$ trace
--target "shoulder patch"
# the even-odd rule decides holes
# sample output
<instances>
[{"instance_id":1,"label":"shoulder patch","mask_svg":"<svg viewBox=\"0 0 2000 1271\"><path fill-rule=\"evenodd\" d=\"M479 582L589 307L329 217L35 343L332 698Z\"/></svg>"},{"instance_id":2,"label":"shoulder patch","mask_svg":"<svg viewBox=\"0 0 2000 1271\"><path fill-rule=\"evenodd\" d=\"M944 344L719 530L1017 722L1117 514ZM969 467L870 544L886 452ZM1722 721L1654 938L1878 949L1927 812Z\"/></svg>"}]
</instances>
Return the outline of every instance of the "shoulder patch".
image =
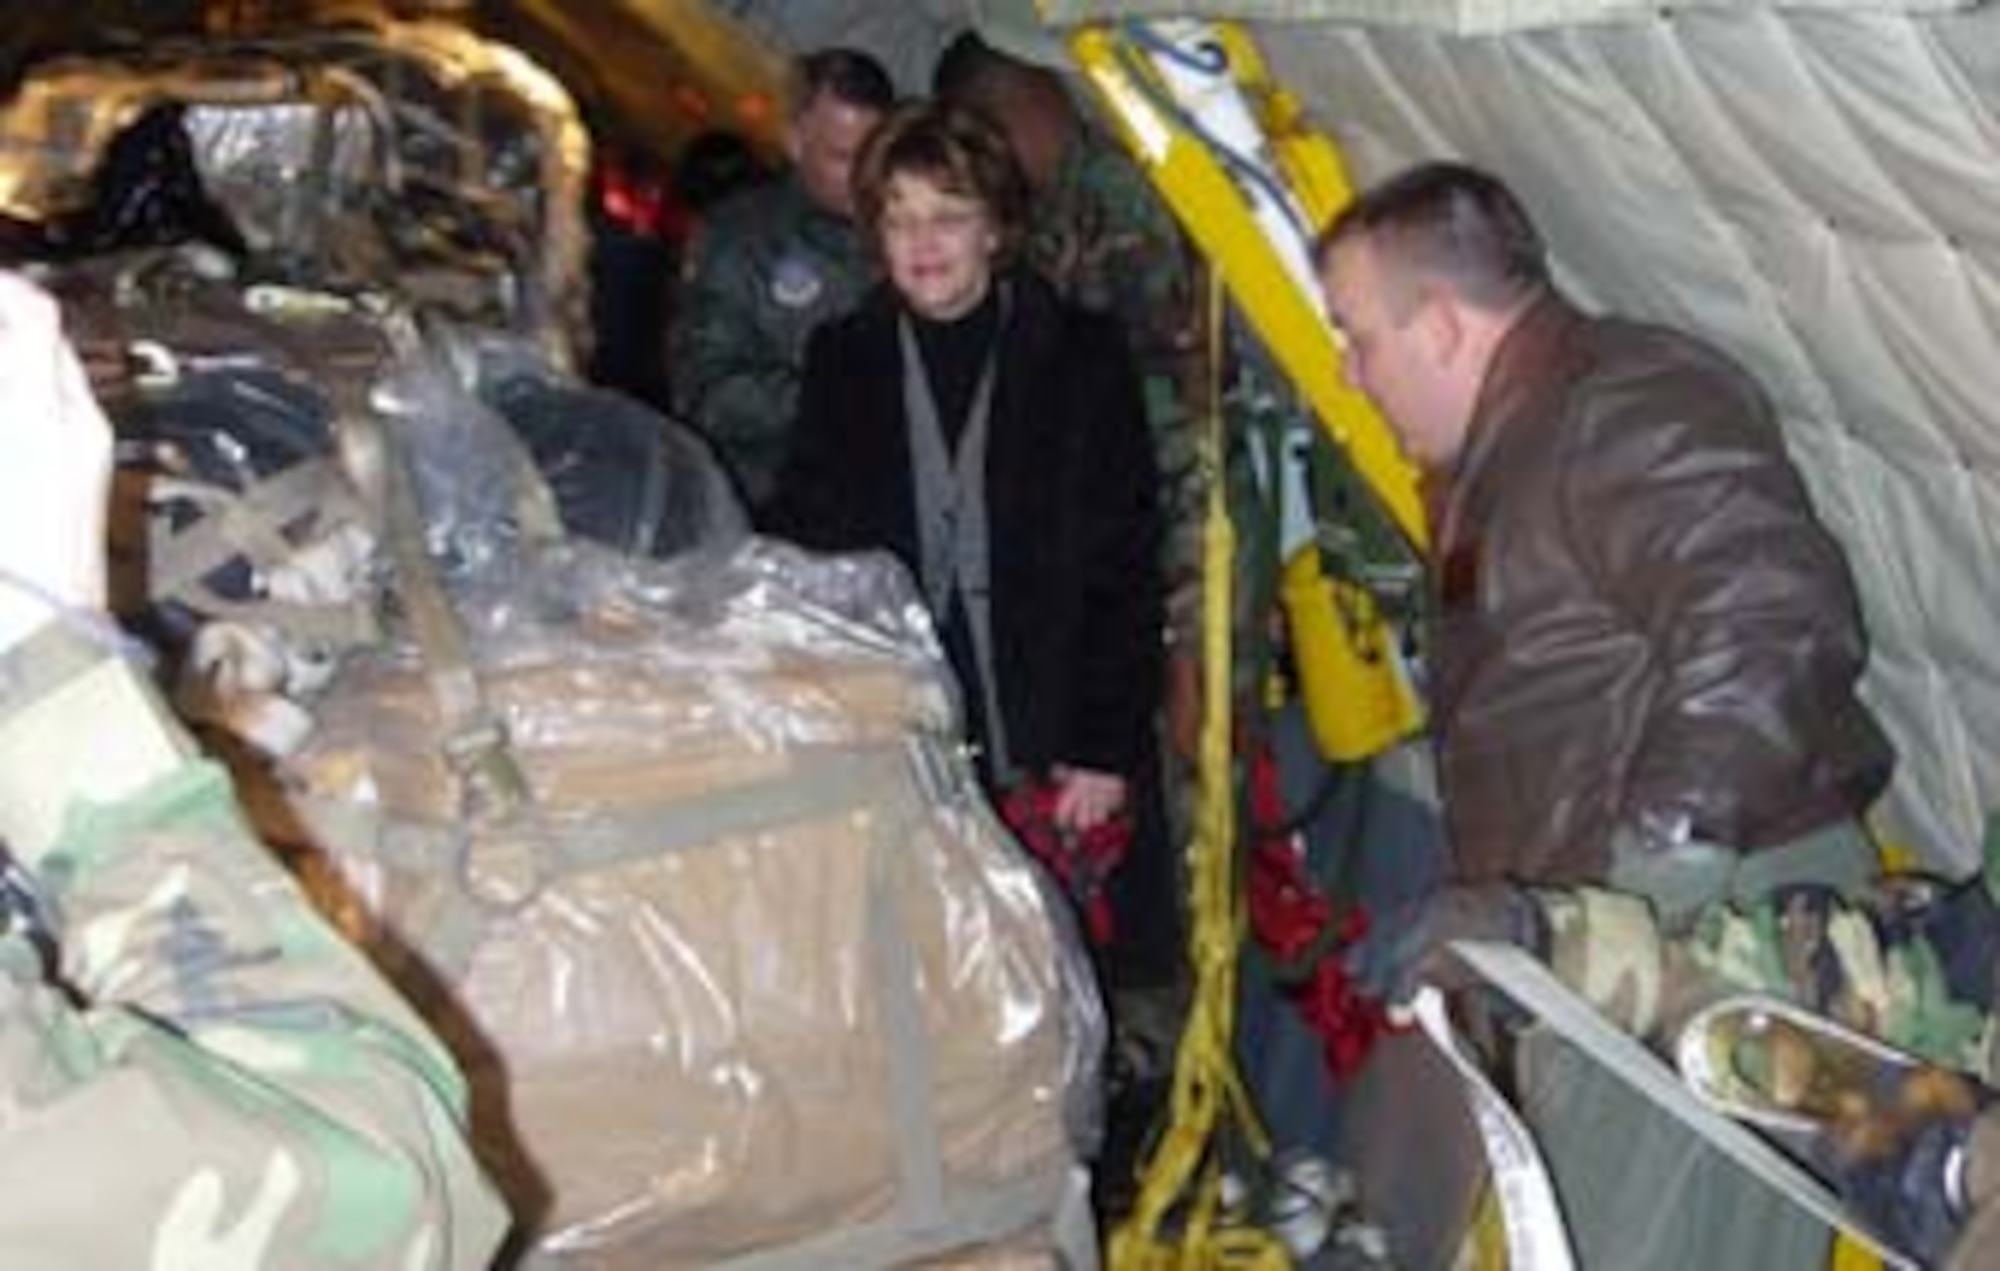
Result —
<instances>
[{"instance_id":1,"label":"shoulder patch","mask_svg":"<svg viewBox=\"0 0 2000 1271\"><path fill-rule=\"evenodd\" d=\"M789 309L803 309L813 304L826 290L826 281L818 267L809 258L796 254L788 254L779 258L772 271L769 290L772 300L782 307Z\"/></svg>"}]
</instances>

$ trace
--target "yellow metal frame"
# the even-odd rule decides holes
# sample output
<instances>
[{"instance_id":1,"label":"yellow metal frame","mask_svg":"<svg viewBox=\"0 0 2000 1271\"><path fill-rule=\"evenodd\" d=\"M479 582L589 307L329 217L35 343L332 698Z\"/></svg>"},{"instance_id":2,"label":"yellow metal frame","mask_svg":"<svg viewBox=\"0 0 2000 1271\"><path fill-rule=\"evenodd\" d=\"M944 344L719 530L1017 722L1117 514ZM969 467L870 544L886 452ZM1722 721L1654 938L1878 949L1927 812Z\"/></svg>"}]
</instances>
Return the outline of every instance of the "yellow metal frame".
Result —
<instances>
[{"instance_id":1,"label":"yellow metal frame","mask_svg":"<svg viewBox=\"0 0 2000 1271\"><path fill-rule=\"evenodd\" d=\"M1415 472L1373 406L1342 379L1340 351L1317 295L1307 294L1255 222L1245 196L1211 149L1160 108L1154 85L1141 85L1134 74L1145 74L1129 40L1114 28L1086 27L1072 34L1071 51L1117 126L1192 239L1213 265L1241 311L1413 546L1424 547L1428 540ZM1353 194L1332 142L1304 125L1299 101L1273 83L1247 36L1232 24L1216 23L1245 99L1255 112L1272 155L1308 216L1323 225Z\"/></svg>"}]
</instances>

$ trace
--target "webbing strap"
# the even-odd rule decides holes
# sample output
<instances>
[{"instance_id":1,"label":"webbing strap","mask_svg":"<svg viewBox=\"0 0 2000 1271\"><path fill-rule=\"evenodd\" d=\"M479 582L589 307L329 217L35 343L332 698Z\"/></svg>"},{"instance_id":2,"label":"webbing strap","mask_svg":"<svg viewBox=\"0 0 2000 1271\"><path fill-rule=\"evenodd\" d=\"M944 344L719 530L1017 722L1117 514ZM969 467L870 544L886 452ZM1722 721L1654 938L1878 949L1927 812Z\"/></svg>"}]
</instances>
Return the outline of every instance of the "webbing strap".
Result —
<instances>
[{"instance_id":1,"label":"webbing strap","mask_svg":"<svg viewBox=\"0 0 2000 1271\"><path fill-rule=\"evenodd\" d=\"M1576 1261L1549 1174L1531 1134L1476 1061L1463 1048L1447 1015L1443 997L1435 987L1425 985L1411 1004L1420 1026L1464 1083L1473 1121L1486 1152L1493 1191L1498 1200L1506 1241L1506 1265L1510 1271L1575 1271Z\"/></svg>"},{"instance_id":2,"label":"webbing strap","mask_svg":"<svg viewBox=\"0 0 2000 1271\"><path fill-rule=\"evenodd\" d=\"M1892 1267L1907 1267L1911 1264L1857 1225L1819 1182L1756 1135L1704 1105L1665 1064L1632 1037L1616 1029L1567 988L1539 961L1513 946L1460 941L1450 947L1474 971L1656 1107L1662 1109L1749 1174L1830 1227L1852 1237Z\"/></svg>"},{"instance_id":3,"label":"webbing strap","mask_svg":"<svg viewBox=\"0 0 2000 1271\"><path fill-rule=\"evenodd\" d=\"M346 649L375 640L379 628L371 605L363 601L317 604L272 599L238 600L219 595L204 579L237 556L263 568L284 562L294 550L286 536L285 527L309 514L325 519L359 520L364 512L337 466L329 459L305 461L255 483L242 493L191 482L173 482L173 497L195 503L205 511L200 519L177 529L155 518L148 541L148 589L154 600L177 600L208 618L275 627L293 637Z\"/></svg>"},{"instance_id":4,"label":"webbing strap","mask_svg":"<svg viewBox=\"0 0 2000 1271\"><path fill-rule=\"evenodd\" d=\"M179 530L156 523L149 547L149 585L156 597L171 598L238 554L263 565L277 562L291 551L282 528L309 512L324 513L344 505L357 508L337 467L328 458L303 462L252 484L241 493L193 483L174 483L175 495L202 505L206 515Z\"/></svg>"},{"instance_id":5,"label":"webbing strap","mask_svg":"<svg viewBox=\"0 0 2000 1271\"><path fill-rule=\"evenodd\" d=\"M277 600L235 601L222 596L204 583L196 583L183 588L177 597L208 619L245 625L274 627L286 636L344 650L373 643L380 637L380 626L373 605L361 600L326 604L307 604Z\"/></svg>"},{"instance_id":6,"label":"webbing strap","mask_svg":"<svg viewBox=\"0 0 2000 1271\"><path fill-rule=\"evenodd\" d=\"M907 915L900 903L897 884L904 863L910 819L898 809L884 808L882 814L869 813L870 843L866 930L883 1026L885 1093L895 1135L898 1189L891 1217L896 1226L917 1231L936 1229L944 1215L944 1164L936 1117L936 1081L931 1044L917 987L920 979L918 960L910 940Z\"/></svg>"},{"instance_id":7,"label":"webbing strap","mask_svg":"<svg viewBox=\"0 0 2000 1271\"><path fill-rule=\"evenodd\" d=\"M811 768L686 800L656 803L611 813L593 811L586 821L566 824L543 816L533 873L543 885L561 877L856 810L862 805L857 792L893 790L907 760L902 749L885 747L818 757ZM451 976L464 971L496 909L464 886L479 830L387 817L377 809L334 798L304 798L294 801L319 837L372 857L392 872L416 879L456 878L456 884L432 887L422 930L409 932L440 970ZM895 808L900 822L917 813L915 805L903 800ZM491 832L508 833L510 825L504 817ZM889 811L877 803L874 815L879 818Z\"/></svg>"},{"instance_id":8,"label":"webbing strap","mask_svg":"<svg viewBox=\"0 0 2000 1271\"><path fill-rule=\"evenodd\" d=\"M824 1233L780 1248L729 1258L715 1264L716 1271L826 1271L830 1268L860 1270L900 1266L927 1256L1001 1241L1043 1224L1060 1208L1066 1177L1062 1174L1043 1174L953 1197L944 1207L937 1224L927 1230L905 1227L894 1217Z\"/></svg>"},{"instance_id":9,"label":"webbing strap","mask_svg":"<svg viewBox=\"0 0 2000 1271\"><path fill-rule=\"evenodd\" d=\"M357 434L376 433L367 446L380 454L381 502L384 531L409 627L422 656L422 662L441 724L439 749L461 781L462 816L469 823L502 821L529 803L531 792L508 743L501 721L488 706L461 626L429 554L418 496L403 453L382 434L379 420L360 414L343 418L342 427Z\"/></svg>"},{"instance_id":10,"label":"webbing strap","mask_svg":"<svg viewBox=\"0 0 2000 1271\"><path fill-rule=\"evenodd\" d=\"M691 799L666 801L614 811L595 809L575 824L562 824L549 835L548 877L588 870L647 856L684 850L725 838L741 836L856 810L878 791L896 790L907 761L901 749L885 747L828 753L815 751L811 764L774 777L716 791ZM877 804L877 816L891 811ZM906 805L900 801L894 810L900 813Z\"/></svg>"}]
</instances>

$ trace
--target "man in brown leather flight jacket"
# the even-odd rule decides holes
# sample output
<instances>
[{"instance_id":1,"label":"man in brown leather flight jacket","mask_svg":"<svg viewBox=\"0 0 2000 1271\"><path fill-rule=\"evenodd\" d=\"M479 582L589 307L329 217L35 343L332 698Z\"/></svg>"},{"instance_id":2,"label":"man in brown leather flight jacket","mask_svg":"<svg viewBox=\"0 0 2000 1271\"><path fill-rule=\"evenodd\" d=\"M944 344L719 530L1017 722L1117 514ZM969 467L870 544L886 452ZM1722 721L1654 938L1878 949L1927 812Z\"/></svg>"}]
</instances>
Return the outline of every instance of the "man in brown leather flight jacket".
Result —
<instances>
[{"instance_id":1,"label":"man in brown leather flight jacket","mask_svg":"<svg viewBox=\"0 0 2000 1271\"><path fill-rule=\"evenodd\" d=\"M1699 943L1723 917L1788 941L1786 913L1843 914L1878 871L1860 816L1890 777L1893 751L1856 692L1867 644L1844 553L1816 516L1763 395L1745 371L1717 350L1679 332L1579 311L1554 289L1539 234L1511 192L1494 177L1457 163L1411 169L1355 200L1323 236L1315 260L1350 382L1374 401L1424 473L1434 541L1427 676L1450 872L1449 885L1404 912L1380 915L1347 962L1364 987L1399 1001L1424 982L1463 986L1468 975L1444 952L1453 940L1507 940L1539 953L1579 993L1685 1006L1701 986L1664 982L1691 959L1660 952ZM1516 1081L1528 1119L1545 1142L1580 1253L1628 1267L1825 1265L1824 1231L1694 1151L1659 1111L1570 1065L1544 1030L1518 1036ZM1672 1034L1666 1006L1642 1027L1656 1039ZM1773 965L1810 971L1827 961L1785 959ZM1683 1205L1690 1222L1648 1224Z\"/></svg>"},{"instance_id":2,"label":"man in brown leather flight jacket","mask_svg":"<svg viewBox=\"0 0 2000 1271\"><path fill-rule=\"evenodd\" d=\"M1867 653L1854 588L1840 547L1817 518L1761 392L1746 373L1720 352L1678 332L1578 311L1550 283L1541 238L1512 194L1492 176L1457 164L1419 167L1357 199L1324 236L1318 256L1331 315L1345 339L1347 378L1375 401L1426 474L1435 543L1429 685L1455 880L1561 887L1604 882L1647 895L1670 918L1721 896L1757 894L1790 880L1862 883L1875 867L1857 816L1887 784L1893 752L1855 690Z\"/></svg>"}]
</instances>

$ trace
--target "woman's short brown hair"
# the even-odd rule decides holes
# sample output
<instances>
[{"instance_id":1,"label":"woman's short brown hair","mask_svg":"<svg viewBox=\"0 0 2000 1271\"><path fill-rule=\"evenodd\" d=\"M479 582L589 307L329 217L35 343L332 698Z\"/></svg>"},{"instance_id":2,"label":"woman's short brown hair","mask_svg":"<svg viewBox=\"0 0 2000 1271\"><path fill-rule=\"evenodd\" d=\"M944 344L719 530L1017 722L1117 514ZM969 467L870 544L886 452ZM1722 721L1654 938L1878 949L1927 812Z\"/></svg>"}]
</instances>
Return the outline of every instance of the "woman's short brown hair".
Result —
<instances>
[{"instance_id":1,"label":"woman's short brown hair","mask_svg":"<svg viewBox=\"0 0 2000 1271\"><path fill-rule=\"evenodd\" d=\"M936 100L909 101L890 112L870 135L856 163L853 178L857 218L879 247L889 183L896 176L916 176L947 192L979 202L984 207L999 238L998 258L1007 264L1017 256L1028 228L1029 196L1027 183L1003 133L980 113L962 105Z\"/></svg>"}]
</instances>

